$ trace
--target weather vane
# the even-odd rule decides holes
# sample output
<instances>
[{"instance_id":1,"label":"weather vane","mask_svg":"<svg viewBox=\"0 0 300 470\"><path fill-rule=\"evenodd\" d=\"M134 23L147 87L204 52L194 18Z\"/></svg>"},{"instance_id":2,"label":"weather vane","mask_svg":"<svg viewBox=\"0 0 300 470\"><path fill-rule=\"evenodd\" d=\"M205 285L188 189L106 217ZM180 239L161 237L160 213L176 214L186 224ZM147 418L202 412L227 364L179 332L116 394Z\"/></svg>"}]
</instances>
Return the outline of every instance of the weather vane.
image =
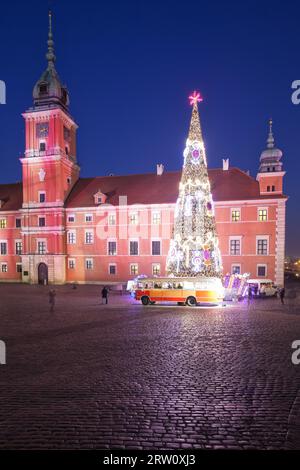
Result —
<instances>
[{"instance_id":1,"label":"weather vane","mask_svg":"<svg viewBox=\"0 0 300 470\"><path fill-rule=\"evenodd\" d=\"M190 105L194 105L193 106L197 104L197 102L199 102L203 101L203 97L202 99L200 92L194 91L192 95L189 96L190 104Z\"/></svg>"}]
</instances>

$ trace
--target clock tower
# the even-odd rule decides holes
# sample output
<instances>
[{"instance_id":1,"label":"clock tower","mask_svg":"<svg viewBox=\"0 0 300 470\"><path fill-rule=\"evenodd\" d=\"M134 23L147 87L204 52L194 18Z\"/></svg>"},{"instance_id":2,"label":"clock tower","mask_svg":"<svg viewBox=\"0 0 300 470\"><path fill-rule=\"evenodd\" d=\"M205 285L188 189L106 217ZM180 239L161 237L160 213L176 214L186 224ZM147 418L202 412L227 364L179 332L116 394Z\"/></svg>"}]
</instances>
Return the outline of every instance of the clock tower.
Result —
<instances>
[{"instance_id":1,"label":"clock tower","mask_svg":"<svg viewBox=\"0 0 300 470\"><path fill-rule=\"evenodd\" d=\"M48 50L46 56L48 64L46 69L35 85L33 91L33 106L24 113L26 135L25 148L25 156L21 158L23 183L22 230L22 251L23 281L33 283L65 283L65 212L64 205L66 199L79 176L79 169L76 158L76 132L78 127L69 112L69 95L66 86L62 84L55 67L54 44L52 34L52 17L49 11Z\"/></svg>"}]
</instances>

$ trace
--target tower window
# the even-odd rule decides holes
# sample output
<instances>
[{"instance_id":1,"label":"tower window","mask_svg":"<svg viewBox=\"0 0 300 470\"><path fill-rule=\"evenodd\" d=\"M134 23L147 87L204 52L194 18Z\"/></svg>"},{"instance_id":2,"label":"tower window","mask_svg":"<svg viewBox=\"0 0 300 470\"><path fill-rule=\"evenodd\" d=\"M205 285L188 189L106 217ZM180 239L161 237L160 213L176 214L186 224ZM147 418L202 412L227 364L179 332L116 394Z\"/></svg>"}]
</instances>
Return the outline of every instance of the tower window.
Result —
<instances>
[{"instance_id":1,"label":"tower window","mask_svg":"<svg viewBox=\"0 0 300 470\"><path fill-rule=\"evenodd\" d=\"M274 193L275 189L275 185L272 185L272 190Z\"/></svg>"},{"instance_id":2,"label":"tower window","mask_svg":"<svg viewBox=\"0 0 300 470\"><path fill-rule=\"evenodd\" d=\"M46 199L46 193L44 192L40 192L39 195L39 201L40 203L44 203Z\"/></svg>"},{"instance_id":3,"label":"tower window","mask_svg":"<svg viewBox=\"0 0 300 470\"><path fill-rule=\"evenodd\" d=\"M66 155L69 155L69 149L66 145L65 150Z\"/></svg>"},{"instance_id":4,"label":"tower window","mask_svg":"<svg viewBox=\"0 0 300 470\"><path fill-rule=\"evenodd\" d=\"M270 192L270 186L267 186L267 192Z\"/></svg>"},{"instance_id":5,"label":"tower window","mask_svg":"<svg viewBox=\"0 0 300 470\"><path fill-rule=\"evenodd\" d=\"M47 151L46 150L46 143L44 142L40 142L39 149L41 152Z\"/></svg>"},{"instance_id":6,"label":"tower window","mask_svg":"<svg viewBox=\"0 0 300 470\"><path fill-rule=\"evenodd\" d=\"M45 222L45 217L39 217L38 222L39 227L45 227L46 223Z\"/></svg>"},{"instance_id":7,"label":"tower window","mask_svg":"<svg viewBox=\"0 0 300 470\"><path fill-rule=\"evenodd\" d=\"M41 84L39 88L40 94L47 94L48 88L46 84Z\"/></svg>"}]
</instances>

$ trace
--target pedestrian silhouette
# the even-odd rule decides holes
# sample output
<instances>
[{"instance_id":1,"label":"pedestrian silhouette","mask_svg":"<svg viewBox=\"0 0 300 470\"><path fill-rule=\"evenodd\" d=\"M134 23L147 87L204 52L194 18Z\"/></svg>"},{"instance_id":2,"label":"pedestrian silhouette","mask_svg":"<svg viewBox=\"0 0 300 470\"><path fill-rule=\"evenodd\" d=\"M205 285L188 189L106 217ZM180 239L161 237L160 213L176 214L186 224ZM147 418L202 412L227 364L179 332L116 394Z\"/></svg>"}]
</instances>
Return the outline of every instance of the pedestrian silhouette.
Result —
<instances>
[{"instance_id":1,"label":"pedestrian silhouette","mask_svg":"<svg viewBox=\"0 0 300 470\"><path fill-rule=\"evenodd\" d=\"M102 290L102 304L108 304L108 289L104 286Z\"/></svg>"},{"instance_id":2,"label":"pedestrian silhouette","mask_svg":"<svg viewBox=\"0 0 300 470\"><path fill-rule=\"evenodd\" d=\"M280 297L281 304L284 305L285 289L286 288L282 288L280 291L279 295Z\"/></svg>"}]
</instances>

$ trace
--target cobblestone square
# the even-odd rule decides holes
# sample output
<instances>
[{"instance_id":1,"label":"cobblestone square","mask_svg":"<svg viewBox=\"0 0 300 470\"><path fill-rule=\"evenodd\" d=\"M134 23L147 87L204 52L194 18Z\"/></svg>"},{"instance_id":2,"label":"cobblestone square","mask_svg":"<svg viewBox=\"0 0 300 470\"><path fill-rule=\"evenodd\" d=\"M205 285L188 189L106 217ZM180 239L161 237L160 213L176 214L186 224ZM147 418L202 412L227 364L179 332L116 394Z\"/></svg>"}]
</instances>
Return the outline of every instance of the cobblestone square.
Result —
<instances>
[{"instance_id":1,"label":"cobblestone square","mask_svg":"<svg viewBox=\"0 0 300 470\"><path fill-rule=\"evenodd\" d=\"M100 286L78 286L75 291L69 286L56 287L56 306L54 314L49 312L48 287L38 286L0 284L0 339L6 342L8 364L0 366L0 448L5 449L213 449L300 449L300 365L296 366L291 361L293 340L300 339L300 308L297 304L280 306L278 299L256 300L248 309L246 304L209 309L158 305L143 307L128 296L112 294L108 306L101 305Z\"/></svg>"}]
</instances>

